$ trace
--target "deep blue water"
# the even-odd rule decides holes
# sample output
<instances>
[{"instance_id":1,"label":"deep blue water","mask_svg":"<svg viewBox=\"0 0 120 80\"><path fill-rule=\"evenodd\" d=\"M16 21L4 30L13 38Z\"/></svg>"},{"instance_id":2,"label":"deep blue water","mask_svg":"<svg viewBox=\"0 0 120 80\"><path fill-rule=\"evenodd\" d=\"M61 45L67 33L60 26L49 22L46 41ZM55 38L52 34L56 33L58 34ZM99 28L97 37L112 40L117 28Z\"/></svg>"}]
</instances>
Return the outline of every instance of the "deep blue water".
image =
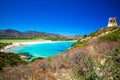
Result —
<instances>
[{"instance_id":1,"label":"deep blue water","mask_svg":"<svg viewBox=\"0 0 120 80\"><path fill-rule=\"evenodd\" d=\"M7 50L7 52L13 52L18 54L21 53L29 53L30 56L31 54L32 58L43 57L47 57L55 55L64 51L71 47L71 45L75 42L69 42L65 41L67 42L57 42L49 43L35 44L28 45L22 46L20 46Z\"/></svg>"}]
</instances>

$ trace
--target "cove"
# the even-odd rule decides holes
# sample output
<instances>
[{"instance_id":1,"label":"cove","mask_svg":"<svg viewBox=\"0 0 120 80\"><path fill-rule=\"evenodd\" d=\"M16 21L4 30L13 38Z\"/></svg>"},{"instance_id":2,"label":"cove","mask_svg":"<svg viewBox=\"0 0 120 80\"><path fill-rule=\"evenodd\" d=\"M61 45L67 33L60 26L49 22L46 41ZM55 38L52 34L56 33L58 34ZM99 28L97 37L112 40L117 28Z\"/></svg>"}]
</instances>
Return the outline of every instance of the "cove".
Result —
<instances>
[{"instance_id":1,"label":"cove","mask_svg":"<svg viewBox=\"0 0 120 80\"><path fill-rule=\"evenodd\" d=\"M55 42L45 43L33 44L21 46L16 47L6 50L6 52L12 52L18 54L23 53L27 53L32 56L31 60L32 59L39 57L46 57L44 58L48 57L53 56L60 53L65 51L66 50L71 47L71 45L75 42L71 41L61 41L57 42L59 41L53 41Z\"/></svg>"}]
</instances>

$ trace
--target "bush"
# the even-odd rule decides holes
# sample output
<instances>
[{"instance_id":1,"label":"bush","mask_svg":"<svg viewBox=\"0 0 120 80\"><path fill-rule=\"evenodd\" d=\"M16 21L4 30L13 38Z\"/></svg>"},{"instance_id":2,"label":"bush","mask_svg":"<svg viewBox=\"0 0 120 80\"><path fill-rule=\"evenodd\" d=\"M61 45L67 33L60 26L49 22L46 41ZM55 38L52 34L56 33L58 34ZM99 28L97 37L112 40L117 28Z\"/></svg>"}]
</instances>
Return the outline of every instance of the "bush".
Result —
<instances>
[{"instance_id":1,"label":"bush","mask_svg":"<svg viewBox=\"0 0 120 80\"><path fill-rule=\"evenodd\" d=\"M114 80L119 80L120 78L120 42L113 50L112 52L107 55L112 57L107 59L109 59L109 63L106 63L112 66L111 67L111 74Z\"/></svg>"},{"instance_id":2,"label":"bush","mask_svg":"<svg viewBox=\"0 0 120 80\"><path fill-rule=\"evenodd\" d=\"M39 58L35 58L30 61L33 62L36 60L40 60L45 58L43 57L37 57Z\"/></svg>"},{"instance_id":3,"label":"bush","mask_svg":"<svg viewBox=\"0 0 120 80\"><path fill-rule=\"evenodd\" d=\"M5 46L13 44L11 43L0 43L0 50L4 48Z\"/></svg>"},{"instance_id":4,"label":"bush","mask_svg":"<svg viewBox=\"0 0 120 80\"><path fill-rule=\"evenodd\" d=\"M28 62L23 61L19 56L18 54L10 53L0 52L0 70L4 69L3 68L3 67L12 66L23 64L26 64Z\"/></svg>"},{"instance_id":5,"label":"bush","mask_svg":"<svg viewBox=\"0 0 120 80\"><path fill-rule=\"evenodd\" d=\"M79 41L81 40L78 41L72 45L73 48L80 47L87 45L86 42L87 41Z\"/></svg>"},{"instance_id":6,"label":"bush","mask_svg":"<svg viewBox=\"0 0 120 80\"><path fill-rule=\"evenodd\" d=\"M114 27L109 27L103 28L99 30L97 30L97 31L92 33L89 35L87 35L93 37L97 37L97 36L106 32L111 31L118 29L120 29L120 27L116 26L112 26Z\"/></svg>"},{"instance_id":7,"label":"bush","mask_svg":"<svg viewBox=\"0 0 120 80\"><path fill-rule=\"evenodd\" d=\"M120 31L116 31L116 32L111 33L104 36L100 37L100 40L105 41L106 40L115 41L119 41L120 39Z\"/></svg>"}]
</instances>

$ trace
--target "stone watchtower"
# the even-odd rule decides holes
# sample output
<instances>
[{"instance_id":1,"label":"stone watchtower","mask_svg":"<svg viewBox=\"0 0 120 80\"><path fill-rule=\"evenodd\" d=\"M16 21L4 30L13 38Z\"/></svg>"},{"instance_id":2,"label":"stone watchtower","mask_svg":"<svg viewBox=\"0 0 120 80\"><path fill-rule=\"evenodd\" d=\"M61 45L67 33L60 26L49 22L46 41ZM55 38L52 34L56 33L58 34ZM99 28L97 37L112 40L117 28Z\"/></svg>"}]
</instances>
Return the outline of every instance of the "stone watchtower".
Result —
<instances>
[{"instance_id":1,"label":"stone watchtower","mask_svg":"<svg viewBox=\"0 0 120 80\"><path fill-rule=\"evenodd\" d=\"M109 17L108 26L109 27L117 26L117 18L115 17L111 17L110 19Z\"/></svg>"}]
</instances>

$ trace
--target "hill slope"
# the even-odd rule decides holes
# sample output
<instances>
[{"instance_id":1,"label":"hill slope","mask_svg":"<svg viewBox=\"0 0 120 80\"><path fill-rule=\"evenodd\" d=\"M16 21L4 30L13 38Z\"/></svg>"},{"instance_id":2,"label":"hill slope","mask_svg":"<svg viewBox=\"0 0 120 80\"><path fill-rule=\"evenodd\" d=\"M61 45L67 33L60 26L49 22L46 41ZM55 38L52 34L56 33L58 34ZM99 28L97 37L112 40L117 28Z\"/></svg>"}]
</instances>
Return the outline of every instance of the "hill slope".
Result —
<instances>
[{"instance_id":1,"label":"hill slope","mask_svg":"<svg viewBox=\"0 0 120 80\"><path fill-rule=\"evenodd\" d=\"M24 79L29 80L33 79L34 80L119 80L120 78L120 55L120 41L119 43L120 37L120 28L118 27L114 28L116 29L110 28L105 28L101 30L99 30L81 39L76 43L72 46L72 48L67 51L62 53L55 56L44 59L37 59L34 61L25 66L10 67L6 69L3 70L3 72L0 72L0 76L1 75L0 79L13 80L17 79L20 80ZM95 34L94 36L92 35Z\"/></svg>"},{"instance_id":2,"label":"hill slope","mask_svg":"<svg viewBox=\"0 0 120 80\"><path fill-rule=\"evenodd\" d=\"M103 28L99 30L97 30L97 31L90 34L84 37L79 40L74 44L73 45L72 47L80 47L88 44L90 44L86 42L89 42L91 40L100 39L101 40L105 40L118 41L120 36L120 27L118 26L114 26L116 27L109 27Z\"/></svg>"}]
</instances>

